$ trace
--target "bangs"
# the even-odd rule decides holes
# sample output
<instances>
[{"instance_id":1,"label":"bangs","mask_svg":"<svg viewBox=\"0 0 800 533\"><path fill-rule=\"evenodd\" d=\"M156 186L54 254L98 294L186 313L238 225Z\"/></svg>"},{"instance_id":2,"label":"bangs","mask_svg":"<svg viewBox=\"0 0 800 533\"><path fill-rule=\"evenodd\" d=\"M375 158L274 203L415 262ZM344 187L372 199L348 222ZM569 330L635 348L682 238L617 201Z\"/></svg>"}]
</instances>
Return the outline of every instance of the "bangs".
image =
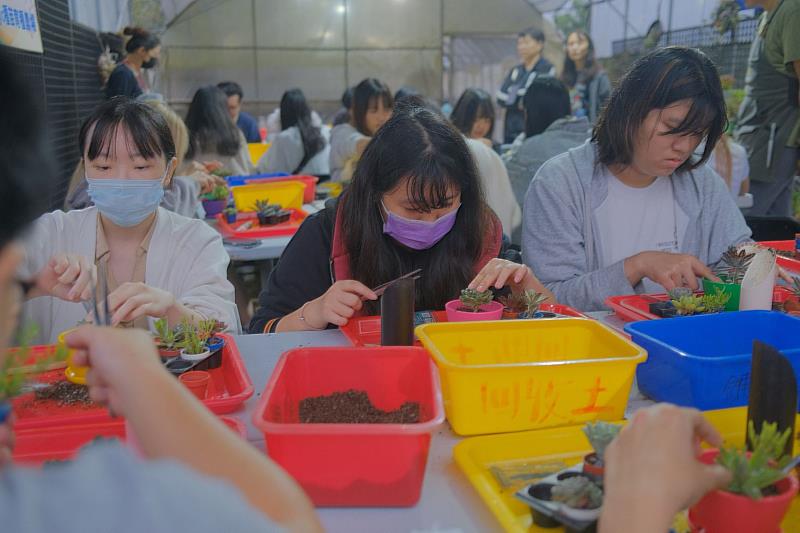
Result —
<instances>
[{"instance_id":1,"label":"bangs","mask_svg":"<svg viewBox=\"0 0 800 533\"><path fill-rule=\"evenodd\" d=\"M385 109L393 109L393 98L390 92L382 90L381 92L370 97L368 102L367 109L370 110L376 110L378 107L378 103L382 102Z\"/></svg>"},{"instance_id":2,"label":"bangs","mask_svg":"<svg viewBox=\"0 0 800 533\"><path fill-rule=\"evenodd\" d=\"M706 136L713 127L718 118L719 108L703 97L694 97L690 108L683 120L678 126L664 133L668 135L698 135L702 137Z\"/></svg>"},{"instance_id":3,"label":"bangs","mask_svg":"<svg viewBox=\"0 0 800 533\"><path fill-rule=\"evenodd\" d=\"M453 165L449 165L449 170L432 158L423 154L419 162L408 176L407 192L409 202L412 208L418 211L428 213L434 210L450 207L452 193L462 192L462 185L454 178Z\"/></svg>"},{"instance_id":4,"label":"bangs","mask_svg":"<svg viewBox=\"0 0 800 533\"><path fill-rule=\"evenodd\" d=\"M114 140L121 127L126 134L126 148L130 156L139 155L145 159L151 159L164 155L160 145L159 140L155 134L150 133L150 129L146 127L140 116L128 116L100 117L94 124L94 128L89 142L87 155L90 161L102 155L107 158L112 158L116 157Z\"/></svg>"}]
</instances>

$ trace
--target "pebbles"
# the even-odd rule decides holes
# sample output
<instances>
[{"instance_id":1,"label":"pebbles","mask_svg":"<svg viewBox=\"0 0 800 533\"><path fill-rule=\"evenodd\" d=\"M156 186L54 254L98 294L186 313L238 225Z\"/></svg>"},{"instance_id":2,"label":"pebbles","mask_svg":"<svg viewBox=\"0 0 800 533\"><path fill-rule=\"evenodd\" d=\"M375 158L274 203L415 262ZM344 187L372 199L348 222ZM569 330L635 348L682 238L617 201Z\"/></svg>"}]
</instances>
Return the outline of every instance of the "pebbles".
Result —
<instances>
[{"instance_id":1,"label":"pebbles","mask_svg":"<svg viewBox=\"0 0 800 533\"><path fill-rule=\"evenodd\" d=\"M333 423L356 424L405 424L418 423L420 416L420 407L418 402L406 402L397 409L389 412L383 411L373 406L366 392L351 389L344 392L336 392L331 395L307 398L300 401L299 414L301 423Z\"/></svg>"}]
</instances>

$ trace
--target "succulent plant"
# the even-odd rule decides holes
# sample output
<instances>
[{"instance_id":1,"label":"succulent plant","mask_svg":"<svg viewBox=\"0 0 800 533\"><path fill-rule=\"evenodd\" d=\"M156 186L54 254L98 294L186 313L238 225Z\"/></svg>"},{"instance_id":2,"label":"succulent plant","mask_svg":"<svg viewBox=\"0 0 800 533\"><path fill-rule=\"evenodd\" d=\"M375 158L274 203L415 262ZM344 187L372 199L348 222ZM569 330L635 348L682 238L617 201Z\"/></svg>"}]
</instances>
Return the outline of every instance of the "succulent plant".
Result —
<instances>
[{"instance_id":1,"label":"succulent plant","mask_svg":"<svg viewBox=\"0 0 800 533\"><path fill-rule=\"evenodd\" d=\"M717 313L723 311L731 297L730 293L727 293L716 286L714 294L705 293L702 297L702 302L706 313Z\"/></svg>"},{"instance_id":2,"label":"succulent plant","mask_svg":"<svg viewBox=\"0 0 800 533\"><path fill-rule=\"evenodd\" d=\"M602 505L603 493L601 489L593 482L585 476L574 476L559 481L551 488L551 497L552 501L563 503L569 507L576 509L597 509Z\"/></svg>"},{"instance_id":3,"label":"succulent plant","mask_svg":"<svg viewBox=\"0 0 800 533\"><path fill-rule=\"evenodd\" d=\"M229 193L229 189L224 185L218 185L209 192L203 195L202 198L206 200L213 200L217 201L222 200L227 200Z\"/></svg>"},{"instance_id":4,"label":"succulent plant","mask_svg":"<svg viewBox=\"0 0 800 533\"><path fill-rule=\"evenodd\" d=\"M728 283L741 284L742 281L756 253L749 253L743 248L739 248L732 246L723 253L720 261L714 272Z\"/></svg>"},{"instance_id":5,"label":"succulent plant","mask_svg":"<svg viewBox=\"0 0 800 533\"><path fill-rule=\"evenodd\" d=\"M677 316L689 316L706 312L706 308L703 301L703 298L695 295L688 295L672 301L672 303L675 308Z\"/></svg>"},{"instance_id":6,"label":"succulent plant","mask_svg":"<svg viewBox=\"0 0 800 533\"><path fill-rule=\"evenodd\" d=\"M173 350L177 348L178 342L176 332L173 328L170 328L166 318L162 318L154 321L154 326L159 342L160 347L167 350Z\"/></svg>"},{"instance_id":7,"label":"succulent plant","mask_svg":"<svg viewBox=\"0 0 800 533\"><path fill-rule=\"evenodd\" d=\"M598 461L602 462L606 448L614 439L623 427L619 425L601 421L588 422L583 428L583 431L590 443L597 456Z\"/></svg>"},{"instance_id":8,"label":"succulent plant","mask_svg":"<svg viewBox=\"0 0 800 533\"><path fill-rule=\"evenodd\" d=\"M225 178L229 176L233 175L233 172L225 168L221 167L219 168L214 170L209 173L212 174L212 175Z\"/></svg>"},{"instance_id":9,"label":"succulent plant","mask_svg":"<svg viewBox=\"0 0 800 533\"><path fill-rule=\"evenodd\" d=\"M460 300L462 305L473 312L477 312L480 311L481 306L485 305L493 301L493 295L491 291L486 291L480 292L474 289L462 289L460 296Z\"/></svg>"},{"instance_id":10,"label":"succulent plant","mask_svg":"<svg viewBox=\"0 0 800 533\"><path fill-rule=\"evenodd\" d=\"M670 297L670 300L678 300L683 297L688 296L692 296L693 292L690 288L686 287L676 287L668 292L668 296Z\"/></svg>"},{"instance_id":11,"label":"succulent plant","mask_svg":"<svg viewBox=\"0 0 800 533\"><path fill-rule=\"evenodd\" d=\"M527 289L522 294L523 302L525 306L525 313L528 318L532 318L539 308L542 303L547 300L548 296L546 294L540 293L533 289Z\"/></svg>"},{"instance_id":12,"label":"succulent plant","mask_svg":"<svg viewBox=\"0 0 800 533\"><path fill-rule=\"evenodd\" d=\"M270 204L268 199L261 200L255 200L255 210L263 216L268 216L280 210L280 205L276 204Z\"/></svg>"},{"instance_id":13,"label":"succulent plant","mask_svg":"<svg viewBox=\"0 0 800 533\"><path fill-rule=\"evenodd\" d=\"M762 423L761 431L757 434L751 419L748 425L748 434L753 450L748 458L746 451L734 448L722 448L716 461L731 472L733 478L726 490L735 493L744 495L754 499L760 499L763 495L763 490L785 477L781 470L791 459L784 452L786 444L791 434L791 429L787 428L784 432L778 433L776 423Z\"/></svg>"},{"instance_id":14,"label":"succulent plant","mask_svg":"<svg viewBox=\"0 0 800 533\"><path fill-rule=\"evenodd\" d=\"M794 295L800 297L800 277L797 277L793 276L792 278L793 284L791 288L792 291Z\"/></svg>"},{"instance_id":15,"label":"succulent plant","mask_svg":"<svg viewBox=\"0 0 800 533\"><path fill-rule=\"evenodd\" d=\"M205 343L206 338L203 338L199 329L199 325L187 318L184 318L181 323L180 327L182 334L182 339L179 346L188 354L194 355L203 353L206 349Z\"/></svg>"},{"instance_id":16,"label":"succulent plant","mask_svg":"<svg viewBox=\"0 0 800 533\"><path fill-rule=\"evenodd\" d=\"M58 345L53 355L36 359L32 372L19 371L19 367L25 366L30 356L30 347L38 332L38 328L32 325L22 329L17 340L19 348L9 350L0 364L0 402L4 402L20 394L24 385L28 382L30 377L44 371L52 363L66 360L69 352L63 344Z\"/></svg>"}]
</instances>

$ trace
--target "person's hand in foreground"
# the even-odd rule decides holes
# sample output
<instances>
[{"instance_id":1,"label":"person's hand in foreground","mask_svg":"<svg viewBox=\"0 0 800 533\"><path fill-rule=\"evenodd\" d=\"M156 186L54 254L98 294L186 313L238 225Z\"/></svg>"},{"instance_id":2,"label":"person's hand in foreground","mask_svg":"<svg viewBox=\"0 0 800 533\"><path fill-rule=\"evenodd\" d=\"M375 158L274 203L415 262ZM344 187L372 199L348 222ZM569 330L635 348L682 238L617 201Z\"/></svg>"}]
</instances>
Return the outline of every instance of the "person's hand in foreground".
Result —
<instances>
[{"instance_id":1,"label":"person's hand in foreground","mask_svg":"<svg viewBox=\"0 0 800 533\"><path fill-rule=\"evenodd\" d=\"M516 293L531 289L548 296L546 303L556 303L554 295L539 281L528 266L499 258L494 258L487 263L469 284L468 288L482 292L491 288L500 289L506 286L510 287L512 292Z\"/></svg>"},{"instance_id":2,"label":"person's hand in foreground","mask_svg":"<svg viewBox=\"0 0 800 533\"><path fill-rule=\"evenodd\" d=\"M264 455L231 431L167 372L159 361L153 340L146 332L85 326L67 336L66 343L76 350L71 363L78 366L88 366L87 383L92 400L110 407L114 413L124 416L132 427L146 458L169 458L177 460L196 471L212 477L224 479L238 488L252 506L289 531L321 531L321 527L310 501L293 479Z\"/></svg>"},{"instance_id":3,"label":"person's hand in foreground","mask_svg":"<svg viewBox=\"0 0 800 533\"><path fill-rule=\"evenodd\" d=\"M695 503L710 490L724 487L731 479L730 473L720 465L705 465L698 460L701 440L718 447L722 444L722 438L713 426L697 410L682 408L668 404L660 404L637 412L631 421L605 451L604 500L598 531L602 533L664 533L669 530L675 515Z\"/></svg>"}]
</instances>

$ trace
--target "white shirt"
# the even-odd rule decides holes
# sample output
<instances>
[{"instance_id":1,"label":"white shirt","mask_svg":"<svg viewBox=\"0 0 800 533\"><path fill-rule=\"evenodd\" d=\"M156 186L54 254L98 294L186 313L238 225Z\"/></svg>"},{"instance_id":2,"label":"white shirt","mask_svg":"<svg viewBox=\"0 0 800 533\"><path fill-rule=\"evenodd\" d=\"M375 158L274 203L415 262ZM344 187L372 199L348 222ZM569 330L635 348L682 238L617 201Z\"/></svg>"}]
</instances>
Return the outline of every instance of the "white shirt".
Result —
<instances>
[{"instance_id":1,"label":"white shirt","mask_svg":"<svg viewBox=\"0 0 800 533\"><path fill-rule=\"evenodd\" d=\"M173 293L178 302L208 318L215 318L226 323L230 331L237 333L241 331L238 313L234 298L234 288L227 278L228 255L223 246L221 236L203 221L193 219L159 208L146 259L145 284ZM41 270L50 258L59 253L71 253L95 259L97 212L95 206L68 212L56 211L42 215L22 241L27 255L19 271L20 279L29 279ZM59 333L74 327L87 316L87 309L80 303L68 302L57 298L46 296L27 301L23 308L25 316L40 327L36 343L55 343Z\"/></svg>"},{"instance_id":2,"label":"white shirt","mask_svg":"<svg viewBox=\"0 0 800 533\"><path fill-rule=\"evenodd\" d=\"M258 162L256 169L256 173L268 173L281 172L292 173L302 161L304 156L303 144L299 128L294 126L281 132L274 139L269 149ZM322 126L320 130L325 142L323 149L316 153L298 172L299 174L322 175L330 174L329 160L330 148L329 140L330 132L328 126Z\"/></svg>"},{"instance_id":3,"label":"white shirt","mask_svg":"<svg viewBox=\"0 0 800 533\"><path fill-rule=\"evenodd\" d=\"M494 150L479 140L465 137L466 142L475 163L488 206L495 212L501 222L504 233L510 236L513 230L521 224L522 218L522 211L515 197L507 170L500 157Z\"/></svg>"},{"instance_id":4,"label":"white shirt","mask_svg":"<svg viewBox=\"0 0 800 533\"><path fill-rule=\"evenodd\" d=\"M607 267L643 251L680 252L682 238L688 225L688 217L674 201L673 187L668 177L658 177L649 187L637 188L626 185L606 170L606 178L608 182L608 193L605 199L594 212L603 267ZM648 279L643 279L645 291L649 293L656 292L663 292L664 288Z\"/></svg>"}]
</instances>

